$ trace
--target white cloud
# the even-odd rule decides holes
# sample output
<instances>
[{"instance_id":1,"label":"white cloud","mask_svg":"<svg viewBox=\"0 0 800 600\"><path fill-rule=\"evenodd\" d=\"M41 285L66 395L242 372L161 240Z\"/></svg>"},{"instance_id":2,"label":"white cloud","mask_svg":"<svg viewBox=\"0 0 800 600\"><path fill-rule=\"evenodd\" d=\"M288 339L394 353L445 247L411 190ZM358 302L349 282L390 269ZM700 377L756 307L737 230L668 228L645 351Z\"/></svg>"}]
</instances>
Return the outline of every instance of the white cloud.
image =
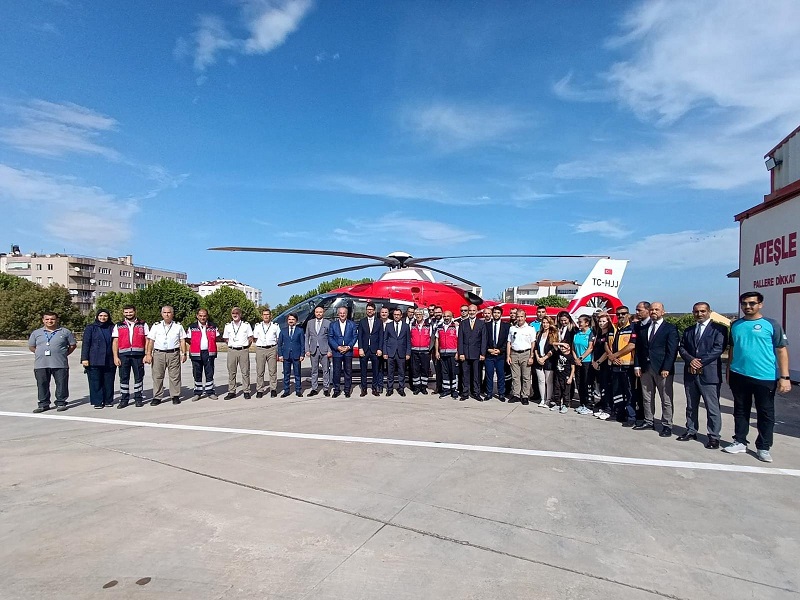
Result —
<instances>
[{"instance_id":1,"label":"white cloud","mask_svg":"<svg viewBox=\"0 0 800 600\"><path fill-rule=\"evenodd\" d=\"M0 197L14 210L24 211L31 214L31 222L58 239L95 248L117 248L130 238L130 218L138 209L135 201L121 200L99 188L82 185L70 178L58 178L37 171L16 169L0 163Z\"/></svg>"},{"instance_id":2,"label":"white cloud","mask_svg":"<svg viewBox=\"0 0 800 600\"><path fill-rule=\"evenodd\" d=\"M420 138L434 142L442 151L459 150L480 145L508 142L515 134L531 126L531 116L508 107L492 106L467 106L439 102L426 106L407 109L404 113L406 123Z\"/></svg>"},{"instance_id":3,"label":"white cloud","mask_svg":"<svg viewBox=\"0 0 800 600\"><path fill-rule=\"evenodd\" d=\"M602 220L598 221L583 221L574 226L575 233L596 233L605 237L621 239L630 235L631 231L623 227L618 221L612 220Z\"/></svg>"},{"instance_id":4,"label":"white cloud","mask_svg":"<svg viewBox=\"0 0 800 600\"><path fill-rule=\"evenodd\" d=\"M344 175L336 175L323 178L319 185L324 188L341 190L358 195L379 196L397 199L412 199L442 202L448 202L449 196L445 191L435 184L401 181L397 179L383 178L367 178Z\"/></svg>"},{"instance_id":5,"label":"white cloud","mask_svg":"<svg viewBox=\"0 0 800 600\"><path fill-rule=\"evenodd\" d=\"M266 54L283 44L289 35L296 30L313 5L312 0L243 0L241 14L244 26L248 33L247 37L236 37L230 33L228 26L221 18L213 15L201 15L198 19L197 28L192 37L192 44L183 38L177 39L174 54L179 59L186 56L193 56L193 63L195 70L201 72L216 63L218 54L226 51L252 55Z\"/></svg>"},{"instance_id":6,"label":"white cloud","mask_svg":"<svg viewBox=\"0 0 800 600\"><path fill-rule=\"evenodd\" d=\"M565 76L554 84L552 89L556 96L564 100L582 102L600 102L612 100L614 97L613 93L605 87L597 87L593 89L576 86L572 83L573 73L571 72Z\"/></svg>"},{"instance_id":7,"label":"white cloud","mask_svg":"<svg viewBox=\"0 0 800 600\"><path fill-rule=\"evenodd\" d=\"M338 228L332 231L336 239L349 242L369 240L373 243L377 240L383 240L384 244L388 242L402 244L408 247L419 247L446 246L484 238L483 235L442 222L409 217L397 212L392 212L384 215L370 222L369 228L365 229L362 221L352 219L348 221L349 228ZM397 236L402 236L402 240Z\"/></svg>"},{"instance_id":8,"label":"white cloud","mask_svg":"<svg viewBox=\"0 0 800 600\"><path fill-rule=\"evenodd\" d=\"M739 227L732 227L711 231L687 230L670 233L653 234L632 242L626 245L609 249L608 253L616 257L632 259L631 267L658 271L665 270L693 269L711 267L724 267L731 270L738 264L739 242Z\"/></svg>"},{"instance_id":9,"label":"white cloud","mask_svg":"<svg viewBox=\"0 0 800 600\"><path fill-rule=\"evenodd\" d=\"M562 178L602 177L612 179L621 178L638 185L675 184L700 189L729 189L766 183L761 156L800 122L800 108L796 92L800 87L800 71L787 66L800 64L800 45L797 40L800 4L773 0L755 3L744 0L710 0L700 3L684 0L649 0L632 7L620 25L620 34L606 43L610 51L628 54L596 77L606 93L652 128L643 132L649 141L630 144L630 138L608 140L614 147L602 147L556 168L555 175ZM595 84L584 90L573 84L571 73L554 86L555 93L566 99L581 101L606 100Z\"/></svg>"},{"instance_id":10,"label":"white cloud","mask_svg":"<svg viewBox=\"0 0 800 600\"><path fill-rule=\"evenodd\" d=\"M120 153L98 142L102 133L116 129L118 123L115 119L91 109L70 103L54 103L41 100L34 100L23 106L7 106L6 109L17 114L22 122L17 126L0 129L0 138L7 144L21 151L42 156L59 157L69 153L97 154L113 160L119 159Z\"/></svg>"}]
</instances>

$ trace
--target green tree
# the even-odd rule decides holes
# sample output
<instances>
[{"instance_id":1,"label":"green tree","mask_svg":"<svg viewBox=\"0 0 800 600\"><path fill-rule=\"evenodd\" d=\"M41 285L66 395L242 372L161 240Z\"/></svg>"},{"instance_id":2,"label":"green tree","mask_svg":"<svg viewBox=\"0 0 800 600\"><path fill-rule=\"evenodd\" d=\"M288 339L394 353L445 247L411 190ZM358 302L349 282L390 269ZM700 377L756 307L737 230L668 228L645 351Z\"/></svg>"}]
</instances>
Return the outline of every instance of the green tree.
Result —
<instances>
[{"instance_id":1,"label":"green tree","mask_svg":"<svg viewBox=\"0 0 800 600\"><path fill-rule=\"evenodd\" d=\"M85 318L73 302L68 290L62 286L54 284L46 288L20 278L16 282L2 277L0 284L0 338L9 339L26 339L31 331L41 326L41 316L43 312L50 311L59 314L61 325L75 331L81 332L85 324Z\"/></svg>"},{"instance_id":2,"label":"green tree","mask_svg":"<svg viewBox=\"0 0 800 600\"><path fill-rule=\"evenodd\" d=\"M695 325L695 320L692 314L688 313L689 314L673 315L665 315L664 320L676 326L680 335L682 335L684 330Z\"/></svg>"},{"instance_id":3,"label":"green tree","mask_svg":"<svg viewBox=\"0 0 800 600\"><path fill-rule=\"evenodd\" d=\"M108 292L99 296L96 301L96 306L98 309L102 308L110 311L114 322L119 322L123 320L122 307L129 304L136 306L136 296L137 292L128 293L118 292Z\"/></svg>"},{"instance_id":4,"label":"green tree","mask_svg":"<svg viewBox=\"0 0 800 600\"><path fill-rule=\"evenodd\" d=\"M163 279L132 294L133 303L137 306L137 313L139 317L151 324L161 320L161 307L165 305L171 305L175 311L174 319L184 325L194 320L195 314L201 303L201 297L186 286L169 279Z\"/></svg>"},{"instance_id":5,"label":"green tree","mask_svg":"<svg viewBox=\"0 0 800 600\"><path fill-rule=\"evenodd\" d=\"M557 295L548 295L537 300L536 305L540 306L544 306L560 308L565 308L569 305L569 301L565 298L561 296Z\"/></svg>"},{"instance_id":6,"label":"green tree","mask_svg":"<svg viewBox=\"0 0 800 600\"><path fill-rule=\"evenodd\" d=\"M227 286L222 286L211 294L202 299L202 307L208 310L210 320L221 326L230 321L230 310L237 305L242 311L242 319L247 322L252 323L260 320L260 315L253 302L248 299L243 291Z\"/></svg>"},{"instance_id":7,"label":"green tree","mask_svg":"<svg viewBox=\"0 0 800 600\"><path fill-rule=\"evenodd\" d=\"M363 283L372 283L374 280L370 278L365 278L358 280L354 280L346 278L337 278L320 283L318 287L311 290L303 294L292 295L285 304L278 304L272 311L273 316L277 316L289 308L308 299L320 294L326 293L338 288Z\"/></svg>"}]
</instances>

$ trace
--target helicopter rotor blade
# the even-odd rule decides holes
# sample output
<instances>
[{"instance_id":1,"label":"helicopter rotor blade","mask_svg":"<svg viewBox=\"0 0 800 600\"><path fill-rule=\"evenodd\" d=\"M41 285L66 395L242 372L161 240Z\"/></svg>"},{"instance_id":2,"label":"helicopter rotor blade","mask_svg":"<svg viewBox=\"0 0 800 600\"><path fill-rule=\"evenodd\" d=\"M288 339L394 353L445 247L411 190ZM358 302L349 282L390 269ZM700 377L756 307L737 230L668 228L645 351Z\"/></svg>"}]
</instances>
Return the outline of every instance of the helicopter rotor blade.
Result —
<instances>
[{"instance_id":1,"label":"helicopter rotor blade","mask_svg":"<svg viewBox=\"0 0 800 600\"><path fill-rule=\"evenodd\" d=\"M373 267L384 267L385 263L368 263L370 264L365 264L347 267L315 274L286 282L279 283L278 286L281 287L290 285L326 276L338 274Z\"/></svg>"},{"instance_id":2,"label":"helicopter rotor blade","mask_svg":"<svg viewBox=\"0 0 800 600\"><path fill-rule=\"evenodd\" d=\"M493 254L491 255L470 255L448 256L413 258L406 261L406 266L420 266L419 263L449 259L476 258L567 258L596 258L598 259L611 258L606 255L567 255L545 254Z\"/></svg>"},{"instance_id":3,"label":"helicopter rotor blade","mask_svg":"<svg viewBox=\"0 0 800 600\"><path fill-rule=\"evenodd\" d=\"M462 282L468 285L475 287L480 287L479 284L463 278L454 274L432 267L425 265L416 264L413 266L420 268L427 269L446 276Z\"/></svg>"},{"instance_id":4,"label":"helicopter rotor blade","mask_svg":"<svg viewBox=\"0 0 800 600\"><path fill-rule=\"evenodd\" d=\"M215 251L230 251L235 252L239 251L250 252L275 253L282 253L311 255L334 256L354 258L370 259L380 261L382 265L390 266L396 266L400 263L395 259L391 258L359 253L336 251L301 249L277 248L250 247L214 247L208 249Z\"/></svg>"}]
</instances>

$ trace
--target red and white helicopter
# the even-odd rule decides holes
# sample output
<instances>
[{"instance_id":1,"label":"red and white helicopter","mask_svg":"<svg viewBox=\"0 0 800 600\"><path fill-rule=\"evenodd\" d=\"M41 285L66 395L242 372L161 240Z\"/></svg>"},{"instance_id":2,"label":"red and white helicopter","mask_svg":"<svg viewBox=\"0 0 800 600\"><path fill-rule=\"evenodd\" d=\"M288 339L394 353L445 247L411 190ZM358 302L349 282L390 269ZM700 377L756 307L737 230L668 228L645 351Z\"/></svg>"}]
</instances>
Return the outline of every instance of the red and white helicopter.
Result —
<instances>
[{"instance_id":1,"label":"red and white helicopter","mask_svg":"<svg viewBox=\"0 0 800 600\"><path fill-rule=\"evenodd\" d=\"M599 259L566 309L575 318L583 314L592 314L601 310L612 312L621 304L618 292L628 261L593 255L478 255L414 257L405 252L393 252L385 257L351 252L301 249L246 247L216 247L209 250L333 256L370 260L371 262L318 273L278 284L285 286L325 277L378 266L385 266L389 268L378 280L339 288L313 297L289 308L273 319L281 326L289 313L297 314L299 324L304 325L312 315L315 307L322 306L325 310L325 317L333 320L339 307L347 307L350 318L358 320L366 316L366 302L373 301L379 309L385 306L391 310L398 307L405 311L409 307L440 306L458 316L462 304L475 304L480 308L496 305L502 306L505 319L513 306L526 309L530 321L536 316L530 305L485 301L475 293L450 283L434 281L433 272L441 274L475 288L479 287L477 283L426 264L435 261L447 259L482 258L595 258ZM548 314L555 316L562 309L547 307Z\"/></svg>"}]
</instances>

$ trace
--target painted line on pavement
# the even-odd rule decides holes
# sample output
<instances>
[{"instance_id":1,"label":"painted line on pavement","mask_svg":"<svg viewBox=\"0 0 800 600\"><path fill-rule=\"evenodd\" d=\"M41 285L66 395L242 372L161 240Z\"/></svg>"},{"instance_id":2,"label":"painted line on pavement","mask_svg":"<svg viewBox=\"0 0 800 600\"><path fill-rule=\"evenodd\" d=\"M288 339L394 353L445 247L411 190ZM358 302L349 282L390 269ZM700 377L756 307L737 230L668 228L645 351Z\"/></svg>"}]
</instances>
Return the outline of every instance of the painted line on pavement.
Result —
<instances>
[{"instance_id":1,"label":"painted line on pavement","mask_svg":"<svg viewBox=\"0 0 800 600\"><path fill-rule=\"evenodd\" d=\"M236 428L107 419L75 416L38 414L0 411L0 417L8 417L70 421L147 428L208 432L336 442L446 449L463 451L496 453L625 465L683 469L732 472L800 477L800 470L754 466L638 458L515 448L424 441L289 432Z\"/></svg>"},{"instance_id":2,"label":"painted line on pavement","mask_svg":"<svg viewBox=\"0 0 800 600\"><path fill-rule=\"evenodd\" d=\"M0 356L29 356L27 355L34 356L30 351L18 351L0 350Z\"/></svg>"}]
</instances>

